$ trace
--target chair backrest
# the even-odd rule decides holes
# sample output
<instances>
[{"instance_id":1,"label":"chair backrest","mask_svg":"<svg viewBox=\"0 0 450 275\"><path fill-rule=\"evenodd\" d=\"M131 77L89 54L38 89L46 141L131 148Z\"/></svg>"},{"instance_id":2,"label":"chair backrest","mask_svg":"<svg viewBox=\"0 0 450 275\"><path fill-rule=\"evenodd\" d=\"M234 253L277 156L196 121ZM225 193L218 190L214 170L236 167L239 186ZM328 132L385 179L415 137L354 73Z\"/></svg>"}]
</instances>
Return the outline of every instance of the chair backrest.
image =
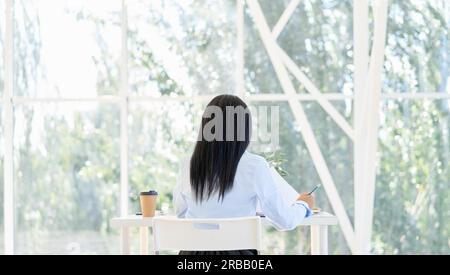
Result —
<instances>
[{"instance_id":1,"label":"chair backrest","mask_svg":"<svg viewBox=\"0 0 450 275\"><path fill-rule=\"evenodd\" d=\"M154 217L153 224L154 248L156 252L164 250L206 251L222 251L237 250L254 249L259 251L261 248L261 222L259 217L240 218L228 219L181 219L169 217Z\"/></svg>"}]
</instances>

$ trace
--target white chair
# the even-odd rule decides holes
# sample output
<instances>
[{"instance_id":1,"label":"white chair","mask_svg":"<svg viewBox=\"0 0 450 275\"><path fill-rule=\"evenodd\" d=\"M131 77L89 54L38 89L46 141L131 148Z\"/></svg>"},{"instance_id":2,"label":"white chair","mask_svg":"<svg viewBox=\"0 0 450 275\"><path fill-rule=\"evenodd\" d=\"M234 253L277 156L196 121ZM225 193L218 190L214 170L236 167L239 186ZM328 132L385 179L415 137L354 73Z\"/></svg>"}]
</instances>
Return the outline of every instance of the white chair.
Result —
<instances>
[{"instance_id":1,"label":"white chair","mask_svg":"<svg viewBox=\"0 0 450 275\"><path fill-rule=\"evenodd\" d=\"M259 252L261 249L261 221L259 217L224 219L181 219L170 217L155 217L153 220L153 226L154 246L155 254L159 254L160 251L169 250L200 251L224 251L253 249Z\"/></svg>"}]
</instances>

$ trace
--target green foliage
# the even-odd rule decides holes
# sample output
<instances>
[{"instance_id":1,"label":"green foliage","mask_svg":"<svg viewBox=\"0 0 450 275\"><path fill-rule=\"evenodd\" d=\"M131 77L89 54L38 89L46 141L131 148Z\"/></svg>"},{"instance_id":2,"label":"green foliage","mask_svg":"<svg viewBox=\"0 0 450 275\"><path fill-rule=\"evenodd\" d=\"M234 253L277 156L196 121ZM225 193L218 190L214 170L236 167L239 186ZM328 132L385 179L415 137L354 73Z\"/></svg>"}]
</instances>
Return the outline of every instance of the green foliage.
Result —
<instances>
[{"instance_id":1,"label":"green foliage","mask_svg":"<svg viewBox=\"0 0 450 275\"><path fill-rule=\"evenodd\" d=\"M276 171L282 176L287 176L288 174L288 172L284 169L284 165L287 160L284 158L283 154L278 151L274 151L267 153L263 153L261 154Z\"/></svg>"},{"instance_id":2,"label":"green foliage","mask_svg":"<svg viewBox=\"0 0 450 275\"><path fill-rule=\"evenodd\" d=\"M374 236L375 252L380 253L410 254L417 253L429 254L434 253L445 254L449 252L448 239L450 227L448 222L450 217L448 180L450 175L449 162L449 148L450 137L448 133L443 136L441 128L448 129L450 118L447 112L442 112L440 104L428 101L398 101L385 104L385 126L382 131L380 144L381 150L380 172L377 184L377 197L375 211Z\"/></svg>"}]
</instances>

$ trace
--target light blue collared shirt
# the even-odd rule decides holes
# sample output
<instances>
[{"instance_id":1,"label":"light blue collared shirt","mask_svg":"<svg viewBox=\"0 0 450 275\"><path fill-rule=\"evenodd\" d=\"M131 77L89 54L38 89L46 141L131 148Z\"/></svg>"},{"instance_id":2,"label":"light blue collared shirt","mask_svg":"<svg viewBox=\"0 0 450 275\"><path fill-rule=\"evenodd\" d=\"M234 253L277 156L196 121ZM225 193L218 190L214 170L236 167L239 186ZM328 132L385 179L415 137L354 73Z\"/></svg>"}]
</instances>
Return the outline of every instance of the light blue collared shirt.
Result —
<instances>
[{"instance_id":1,"label":"light blue collared shirt","mask_svg":"<svg viewBox=\"0 0 450 275\"><path fill-rule=\"evenodd\" d=\"M174 204L176 215L180 218L198 218L211 219L249 217L256 215L258 202L264 215L278 230L290 230L295 229L304 219L312 214L306 202L298 201L291 203L284 197L278 189L270 168L266 160L259 156L247 152L242 156L237 169L233 187L230 191L226 193L223 201L219 200L217 193L207 200L197 204L190 185L189 159L183 160L180 165L180 171L177 185L173 192Z\"/></svg>"}]
</instances>

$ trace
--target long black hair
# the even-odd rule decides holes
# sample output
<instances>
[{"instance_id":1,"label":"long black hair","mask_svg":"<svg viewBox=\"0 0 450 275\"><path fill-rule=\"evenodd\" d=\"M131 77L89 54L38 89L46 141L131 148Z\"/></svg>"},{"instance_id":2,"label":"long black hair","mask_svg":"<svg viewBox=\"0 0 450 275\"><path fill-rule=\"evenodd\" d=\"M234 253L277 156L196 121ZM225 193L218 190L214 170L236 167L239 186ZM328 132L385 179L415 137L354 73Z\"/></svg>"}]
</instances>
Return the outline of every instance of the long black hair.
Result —
<instances>
[{"instance_id":1,"label":"long black hair","mask_svg":"<svg viewBox=\"0 0 450 275\"><path fill-rule=\"evenodd\" d=\"M201 202L208 199L214 194L218 193L219 200L223 200L226 193L232 188L238 165L241 158L249 146L251 135L251 114L246 104L239 97L231 95L223 95L215 97L209 104L203 116L198 140L190 162L190 178L191 186L197 202ZM207 135L212 133L212 137Z\"/></svg>"}]
</instances>

